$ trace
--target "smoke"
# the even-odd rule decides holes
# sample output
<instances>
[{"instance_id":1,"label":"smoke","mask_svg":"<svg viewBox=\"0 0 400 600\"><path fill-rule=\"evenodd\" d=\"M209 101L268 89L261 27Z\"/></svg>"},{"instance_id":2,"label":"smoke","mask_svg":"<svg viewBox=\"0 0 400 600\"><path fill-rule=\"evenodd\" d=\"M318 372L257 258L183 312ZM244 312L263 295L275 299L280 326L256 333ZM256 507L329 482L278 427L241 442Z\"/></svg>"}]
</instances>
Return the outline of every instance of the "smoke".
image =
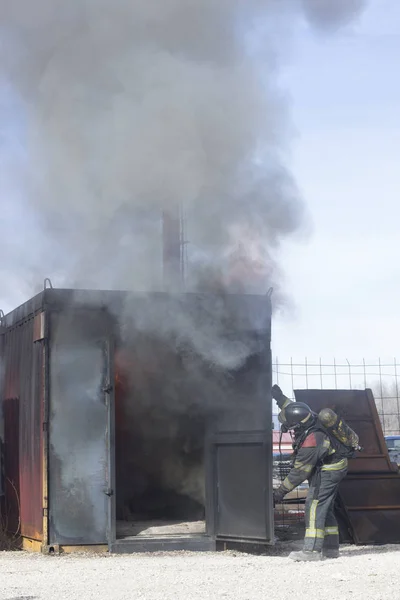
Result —
<instances>
[{"instance_id":1,"label":"smoke","mask_svg":"<svg viewBox=\"0 0 400 600\"><path fill-rule=\"evenodd\" d=\"M287 165L286 149L290 140L290 123L285 96L278 84L280 50L291 30L305 18L325 31L343 25L361 9L362 2L353 0L68 0L0 0L0 192L3 199L1 243L3 298L11 307L31 294L49 276L56 286L142 290L160 289L162 282L161 210L174 212L180 204L185 215L188 262L188 288L265 293L271 284L280 291L279 247L305 220L304 204ZM133 397L124 397L127 437L125 482L131 481L131 459L148 466L148 480L164 474L164 485L202 501L204 492L202 453L194 459L176 443L175 421L220 406L234 395L250 404L246 389L228 394L220 370L241 368L255 350L249 338L234 342L225 304L214 304L206 314L174 306L168 314L153 304L141 316L127 308L121 323L125 348L133 347L138 355L129 365ZM85 399L84 381L74 384L75 399ZM152 349L138 336L158 332ZM71 438L60 412L60 431ZM206 370L204 363L216 365L216 374ZM196 423L197 443L205 442ZM140 440L139 450L128 446ZM159 340L168 346L163 355ZM151 357L157 366L151 373ZM161 352L159 364L153 357Z\"/></svg>"},{"instance_id":2,"label":"smoke","mask_svg":"<svg viewBox=\"0 0 400 600\"><path fill-rule=\"evenodd\" d=\"M263 292L272 284L279 288L281 277L277 262L281 242L300 227L306 214L294 180L285 166L290 130L285 98L277 83L280 40L277 32L288 31L303 17L327 30L343 24L362 8L361 0L97 0L12 0L0 0L1 98L8 111L2 111L0 127L6 145L2 155L2 194L10 208L5 215L5 235L1 236L3 282L11 281L10 295L32 292L32 286L50 275L56 285L142 290L159 289L162 278L160 209L174 211L179 203L184 207L189 265L187 285L199 288L214 278L226 289Z\"/></svg>"},{"instance_id":3,"label":"smoke","mask_svg":"<svg viewBox=\"0 0 400 600\"><path fill-rule=\"evenodd\" d=\"M359 14L365 6L366 0L302 0L303 9L306 17L310 22L325 31L332 31L345 24Z\"/></svg>"}]
</instances>

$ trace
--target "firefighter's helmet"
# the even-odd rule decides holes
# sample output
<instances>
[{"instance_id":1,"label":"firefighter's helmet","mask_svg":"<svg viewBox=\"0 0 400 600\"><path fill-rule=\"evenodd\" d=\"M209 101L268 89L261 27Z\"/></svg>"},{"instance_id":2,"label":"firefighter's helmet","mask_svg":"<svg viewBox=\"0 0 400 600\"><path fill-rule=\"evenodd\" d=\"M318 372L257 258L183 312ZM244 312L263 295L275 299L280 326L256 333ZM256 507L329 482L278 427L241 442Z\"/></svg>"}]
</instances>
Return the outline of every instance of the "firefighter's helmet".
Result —
<instances>
[{"instance_id":1,"label":"firefighter's helmet","mask_svg":"<svg viewBox=\"0 0 400 600\"><path fill-rule=\"evenodd\" d=\"M303 427L307 427L312 424L314 418L314 414L308 405L304 403L298 402L291 402L285 409L285 424L288 429L297 429Z\"/></svg>"}]
</instances>

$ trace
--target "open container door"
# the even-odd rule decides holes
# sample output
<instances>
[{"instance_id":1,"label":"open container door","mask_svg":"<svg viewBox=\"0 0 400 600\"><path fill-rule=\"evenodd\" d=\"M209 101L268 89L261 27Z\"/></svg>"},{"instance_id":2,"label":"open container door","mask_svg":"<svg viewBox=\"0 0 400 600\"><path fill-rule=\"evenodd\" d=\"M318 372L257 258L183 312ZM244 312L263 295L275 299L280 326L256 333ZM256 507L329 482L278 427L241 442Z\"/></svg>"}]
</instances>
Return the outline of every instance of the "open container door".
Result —
<instances>
[{"instance_id":1,"label":"open container door","mask_svg":"<svg viewBox=\"0 0 400 600\"><path fill-rule=\"evenodd\" d=\"M246 335L252 349L244 364L228 377L227 402L223 410L210 426L206 441L206 467L207 519L208 532L218 542L233 544L272 544L274 539L272 488L272 409L271 386L272 375L270 343L271 335L271 312L270 295L263 297L250 296L237 298L240 303L236 308L241 317L236 320L243 326L248 326ZM243 330L236 333L242 337Z\"/></svg>"}]
</instances>

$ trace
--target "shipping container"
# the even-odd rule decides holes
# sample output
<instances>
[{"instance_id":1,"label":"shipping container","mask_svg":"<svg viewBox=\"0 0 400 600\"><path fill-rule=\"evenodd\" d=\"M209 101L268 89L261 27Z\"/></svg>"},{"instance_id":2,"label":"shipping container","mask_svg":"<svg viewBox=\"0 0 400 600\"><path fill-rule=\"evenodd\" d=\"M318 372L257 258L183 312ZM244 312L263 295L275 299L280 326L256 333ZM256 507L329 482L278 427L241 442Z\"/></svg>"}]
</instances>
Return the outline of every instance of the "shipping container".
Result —
<instances>
[{"instance_id":1,"label":"shipping container","mask_svg":"<svg viewBox=\"0 0 400 600\"><path fill-rule=\"evenodd\" d=\"M88 547L100 551L123 552L175 549L209 550L226 543L272 544L274 537L272 497L271 305L270 295L132 294L120 291L60 290L49 287L1 319L1 402L3 426L4 511L10 532L20 531L23 548L48 552L68 551Z\"/></svg>"}]
</instances>

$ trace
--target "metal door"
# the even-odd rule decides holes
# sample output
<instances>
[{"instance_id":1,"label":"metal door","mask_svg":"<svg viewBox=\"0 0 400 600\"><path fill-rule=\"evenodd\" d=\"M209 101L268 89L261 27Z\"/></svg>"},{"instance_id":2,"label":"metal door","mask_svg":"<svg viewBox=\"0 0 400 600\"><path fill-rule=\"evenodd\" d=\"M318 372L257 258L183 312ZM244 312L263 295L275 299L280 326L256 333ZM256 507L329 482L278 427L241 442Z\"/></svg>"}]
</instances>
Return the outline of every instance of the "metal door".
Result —
<instances>
[{"instance_id":1,"label":"metal door","mask_svg":"<svg viewBox=\"0 0 400 600\"><path fill-rule=\"evenodd\" d=\"M104 321L104 314L96 315L91 312L85 315L79 314L53 316L52 324L50 358L49 464L49 545L74 545L109 544L113 541L115 522L114 516L113 453L113 384L112 347Z\"/></svg>"},{"instance_id":2,"label":"metal door","mask_svg":"<svg viewBox=\"0 0 400 600\"><path fill-rule=\"evenodd\" d=\"M271 469L272 457L270 435L265 431L218 434L209 441L208 474L208 533L215 536L216 540L231 542L273 544L272 476Z\"/></svg>"},{"instance_id":3,"label":"metal door","mask_svg":"<svg viewBox=\"0 0 400 600\"><path fill-rule=\"evenodd\" d=\"M259 338L258 351L250 356L242 368L229 378L230 396L224 410L210 426L206 442L206 475L207 521L208 533L214 536L217 541L248 543L272 544L274 537L272 490L272 409L271 386L271 360L269 331L265 332Z\"/></svg>"}]
</instances>

